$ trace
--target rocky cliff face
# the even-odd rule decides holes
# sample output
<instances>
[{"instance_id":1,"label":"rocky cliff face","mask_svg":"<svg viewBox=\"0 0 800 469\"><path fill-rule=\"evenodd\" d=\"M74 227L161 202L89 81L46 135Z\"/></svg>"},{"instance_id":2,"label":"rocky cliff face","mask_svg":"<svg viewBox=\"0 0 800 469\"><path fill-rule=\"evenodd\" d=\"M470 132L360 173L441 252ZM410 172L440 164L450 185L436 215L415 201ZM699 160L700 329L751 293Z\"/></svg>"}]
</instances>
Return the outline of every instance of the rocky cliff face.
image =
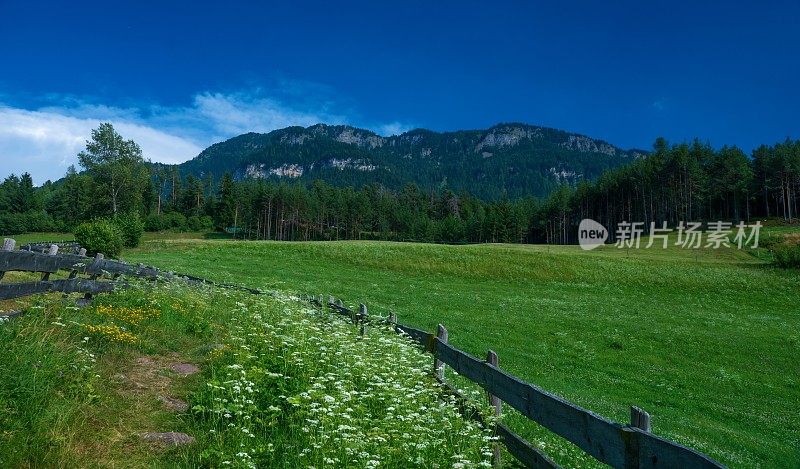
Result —
<instances>
[{"instance_id":1,"label":"rocky cliff face","mask_svg":"<svg viewBox=\"0 0 800 469\"><path fill-rule=\"evenodd\" d=\"M425 188L447 186L454 190L467 190L485 198L507 196L544 195L561 183L574 183L581 179L597 177L604 169L617 167L631 160L646 155L641 151L626 151L601 140L553 129L523 124L501 124L486 130L459 131L442 133L419 129L396 136L383 137L367 130L346 126L332 126L318 124L307 128L291 127L264 134L248 133L211 146L194 159L181 165L182 172L202 176L208 172L218 176L229 170L238 178L261 178L303 180L323 179L339 185L377 183L392 188L399 188L411 181Z\"/></svg>"}]
</instances>

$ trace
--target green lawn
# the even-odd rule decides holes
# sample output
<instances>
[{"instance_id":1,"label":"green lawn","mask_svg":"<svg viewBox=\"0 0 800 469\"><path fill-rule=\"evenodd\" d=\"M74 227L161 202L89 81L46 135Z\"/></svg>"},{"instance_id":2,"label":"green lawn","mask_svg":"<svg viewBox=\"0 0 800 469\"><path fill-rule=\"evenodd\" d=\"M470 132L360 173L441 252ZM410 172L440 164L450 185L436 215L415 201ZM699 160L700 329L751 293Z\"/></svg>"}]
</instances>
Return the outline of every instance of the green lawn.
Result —
<instances>
[{"instance_id":1,"label":"green lawn","mask_svg":"<svg viewBox=\"0 0 800 469\"><path fill-rule=\"evenodd\" d=\"M796 308L800 285L798 272L774 269L744 252L702 250L691 252L678 249L620 250L607 246L587 253L574 246L557 247L506 245L451 246L373 242L241 242L181 239L147 241L141 248L124 254L128 260L156 265L163 268L256 287L319 294L333 294L350 304L367 303L373 315L396 311L401 322L431 330L440 322L448 326L451 342L480 357L490 348L498 352L502 367L531 382L612 419L626 423L630 405L637 405L652 413L654 433L691 446L733 467L786 466L800 462L800 362L800 317ZM591 461L512 413L509 421L567 465L582 465Z\"/></svg>"},{"instance_id":2,"label":"green lawn","mask_svg":"<svg viewBox=\"0 0 800 469\"><path fill-rule=\"evenodd\" d=\"M52 232L43 232L41 233L30 233L14 235L5 235L1 237L15 239L18 247L28 243L44 242L51 241L71 241L75 239L72 233Z\"/></svg>"}]
</instances>

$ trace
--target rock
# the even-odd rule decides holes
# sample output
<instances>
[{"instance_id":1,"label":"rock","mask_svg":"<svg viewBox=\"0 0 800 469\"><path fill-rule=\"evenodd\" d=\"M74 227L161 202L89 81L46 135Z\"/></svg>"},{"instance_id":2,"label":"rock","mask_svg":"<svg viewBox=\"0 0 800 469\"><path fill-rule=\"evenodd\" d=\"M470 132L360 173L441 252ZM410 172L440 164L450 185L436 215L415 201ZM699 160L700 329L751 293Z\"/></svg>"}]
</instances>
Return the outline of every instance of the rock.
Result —
<instances>
[{"instance_id":1,"label":"rock","mask_svg":"<svg viewBox=\"0 0 800 469\"><path fill-rule=\"evenodd\" d=\"M184 433L174 432L148 432L142 434L141 437L146 442L159 444L167 446L179 446L195 443L195 438Z\"/></svg>"},{"instance_id":2,"label":"rock","mask_svg":"<svg viewBox=\"0 0 800 469\"><path fill-rule=\"evenodd\" d=\"M202 353L208 353L214 350L217 350L225 348L224 344L216 343L212 343L214 344L209 344L202 347L201 350Z\"/></svg>"},{"instance_id":3,"label":"rock","mask_svg":"<svg viewBox=\"0 0 800 469\"><path fill-rule=\"evenodd\" d=\"M171 366L171 369L175 372L184 376L194 374L200 372L200 369L196 366L192 364L188 363L179 363Z\"/></svg>"},{"instance_id":4,"label":"rock","mask_svg":"<svg viewBox=\"0 0 800 469\"><path fill-rule=\"evenodd\" d=\"M180 399L170 397L166 396L158 396L158 399L169 409L175 411L182 412L186 411L189 407L188 403Z\"/></svg>"}]
</instances>

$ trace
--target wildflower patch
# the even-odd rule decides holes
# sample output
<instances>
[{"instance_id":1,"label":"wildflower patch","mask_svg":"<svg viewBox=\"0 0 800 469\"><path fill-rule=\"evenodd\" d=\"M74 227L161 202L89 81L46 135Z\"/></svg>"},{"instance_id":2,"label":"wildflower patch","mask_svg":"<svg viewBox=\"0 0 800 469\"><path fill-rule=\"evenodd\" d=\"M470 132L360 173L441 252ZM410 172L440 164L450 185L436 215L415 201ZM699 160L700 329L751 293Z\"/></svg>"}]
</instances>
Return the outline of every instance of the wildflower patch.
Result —
<instances>
[{"instance_id":1,"label":"wildflower patch","mask_svg":"<svg viewBox=\"0 0 800 469\"><path fill-rule=\"evenodd\" d=\"M292 466L337 467L473 467L490 466L494 438L488 430L462 418L454 400L441 400L442 391L430 375L430 358L404 338L387 329L376 328L363 338L354 326L342 318L314 310L290 297L252 297L236 304L238 320L231 326L228 351L211 353L211 374L204 390L197 394L192 409L197 419L203 422L213 436L205 455L207 464L241 467L261 467L279 464Z\"/></svg>"}]
</instances>

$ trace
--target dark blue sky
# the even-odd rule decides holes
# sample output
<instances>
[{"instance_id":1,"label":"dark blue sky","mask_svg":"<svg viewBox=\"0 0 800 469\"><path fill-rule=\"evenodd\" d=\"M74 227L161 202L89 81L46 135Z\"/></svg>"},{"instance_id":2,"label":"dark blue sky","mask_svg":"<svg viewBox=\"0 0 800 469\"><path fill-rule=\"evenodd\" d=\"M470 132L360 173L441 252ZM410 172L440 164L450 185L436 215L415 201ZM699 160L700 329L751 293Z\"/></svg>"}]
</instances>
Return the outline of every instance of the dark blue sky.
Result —
<instances>
[{"instance_id":1,"label":"dark blue sky","mask_svg":"<svg viewBox=\"0 0 800 469\"><path fill-rule=\"evenodd\" d=\"M240 106L252 102L270 103L286 113L325 118L378 129L424 127L439 130L483 128L499 122L520 121L584 133L624 147L649 147L659 134L675 142L698 137L717 146L734 143L749 151L758 144L800 136L800 35L800 2L774 2L737 6L732 2L395 2L300 2L268 5L257 2L129 2L21 2L0 0L0 105L17 110L40 110L88 118L86 107L112 107L114 116L130 112L132 121L157 128L162 125L202 146L248 124L227 129L202 122L206 111L170 120L168 116L198 107L197 96L235 97Z\"/></svg>"}]
</instances>

